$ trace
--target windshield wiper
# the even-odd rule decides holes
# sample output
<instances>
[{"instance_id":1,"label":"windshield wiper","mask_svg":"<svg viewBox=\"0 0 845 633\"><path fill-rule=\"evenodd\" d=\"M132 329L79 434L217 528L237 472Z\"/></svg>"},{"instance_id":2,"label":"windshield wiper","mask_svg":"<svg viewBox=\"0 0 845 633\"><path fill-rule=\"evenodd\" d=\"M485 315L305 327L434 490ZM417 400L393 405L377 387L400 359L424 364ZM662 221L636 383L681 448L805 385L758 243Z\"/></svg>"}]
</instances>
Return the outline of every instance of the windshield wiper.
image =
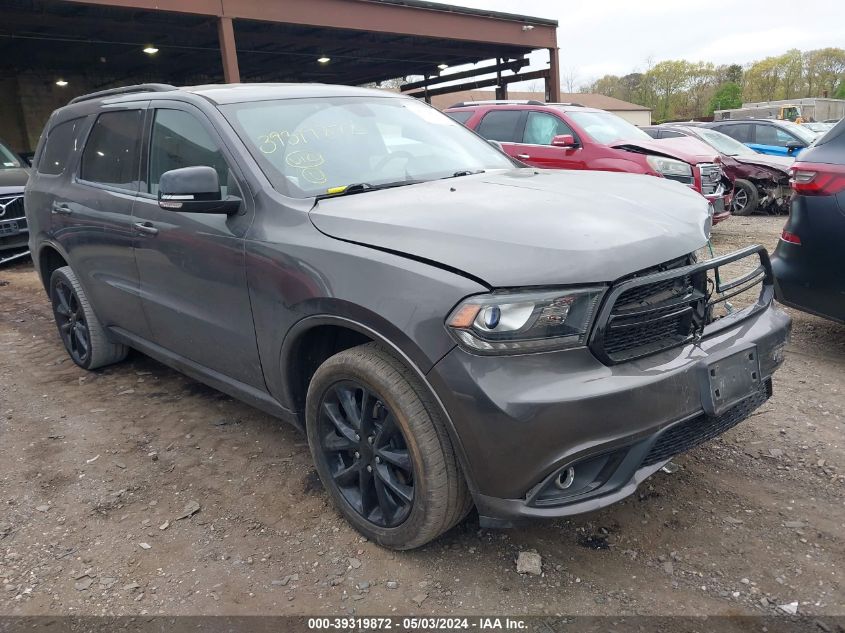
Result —
<instances>
[{"instance_id":1,"label":"windshield wiper","mask_svg":"<svg viewBox=\"0 0 845 633\"><path fill-rule=\"evenodd\" d=\"M362 182L338 187L330 188L326 193L315 196L316 200L326 199L384 189L397 187L425 182L424 180L402 180L374 185L369 183Z\"/></svg>"},{"instance_id":2,"label":"windshield wiper","mask_svg":"<svg viewBox=\"0 0 845 633\"><path fill-rule=\"evenodd\" d=\"M450 176L447 176L441 179L457 178L465 176L485 173L485 170L482 169L478 170L465 170L457 171Z\"/></svg>"}]
</instances>

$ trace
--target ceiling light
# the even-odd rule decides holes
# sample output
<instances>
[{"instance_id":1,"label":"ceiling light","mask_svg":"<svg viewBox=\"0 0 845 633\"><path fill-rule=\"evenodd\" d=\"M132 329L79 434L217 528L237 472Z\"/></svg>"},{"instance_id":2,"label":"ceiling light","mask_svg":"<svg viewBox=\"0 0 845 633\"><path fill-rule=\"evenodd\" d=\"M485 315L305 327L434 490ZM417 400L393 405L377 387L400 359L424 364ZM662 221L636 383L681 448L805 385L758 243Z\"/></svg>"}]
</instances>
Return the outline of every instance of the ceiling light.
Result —
<instances>
[{"instance_id":1,"label":"ceiling light","mask_svg":"<svg viewBox=\"0 0 845 633\"><path fill-rule=\"evenodd\" d=\"M331 61L332 60L328 57L324 56L317 59L318 63L325 64Z\"/></svg>"},{"instance_id":2,"label":"ceiling light","mask_svg":"<svg viewBox=\"0 0 845 633\"><path fill-rule=\"evenodd\" d=\"M442 63L437 66L439 70L444 70L450 67L448 66L450 65L443 63Z\"/></svg>"},{"instance_id":3,"label":"ceiling light","mask_svg":"<svg viewBox=\"0 0 845 633\"><path fill-rule=\"evenodd\" d=\"M159 52L159 49L154 46L150 45L147 45L143 50L143 52L149 55L153 55Z\"/></svg>"},{"instance_id":4,"label":"ceiling light","mask_svg":"<svg viewBox=\"0 0 845 633\"><path fill-rule=\"evenodd\" d=\"M65 87L69 84L68 83L67 81L63 79L60 79L56 81L55 84L60 87Z\"/></svg>"}]
</instances>

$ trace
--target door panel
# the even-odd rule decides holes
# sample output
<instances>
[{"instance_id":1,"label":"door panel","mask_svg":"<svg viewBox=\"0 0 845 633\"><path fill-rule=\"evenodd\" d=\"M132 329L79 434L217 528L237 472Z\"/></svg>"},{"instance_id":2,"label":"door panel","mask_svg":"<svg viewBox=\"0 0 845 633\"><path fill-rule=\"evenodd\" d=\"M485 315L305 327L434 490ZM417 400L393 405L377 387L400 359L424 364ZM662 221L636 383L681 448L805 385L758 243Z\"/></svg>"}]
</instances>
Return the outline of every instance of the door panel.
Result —
<instances>
[{"instance_id":1,"label":"door panel","mask_svg":"<svg viewBox=\"0 0 845 633\"><path fill-rule=\"evenodd\" d=\"M147 191L141 194L133 212L136 235L135 255L140 277L143 307L150 324L153 342L177 354L241 382L263 389L264 383L258 356L246 280L243 236L252 218L250 202L245 200L240 214L230 216L211 214L185 213L160 209L156 196L160 175L170 169L200 165L213 166L218 172L224 192L239 195L242 188L229 166L233 164L219 149L222 145L218 136L202 113L192 107L173 104L151 111L150 139L147 161Z\"/></svg>"},{"instance_id":2,"label":"door panel","mask_svg":"<svg viewBox=\"0 0 845 633\"><path fill-rule=\"evenodd\" d=\"M557 135L569 134L578 139L577 134L563 121L550 113L530 111L527 115L522 144L517 146L518 158L529 165L542 168L559 169L586 169L583 147L567 148L552 146L551 141Z\"/></svg>"},{"instance_id":3,"label":"door panel","mask_svg":"<svg viewBox=\"0 0 845 633\"><path fill-rule=\"evenodd\" d=\"M57 198L53 215L55 236L68 253L72 265L87 293L97 316L106 327L118 326L140 336L148 335L147 323L141 307L138 276L133 254L132 210L137 193L140 159L142 127L146 104L133 104L132 107L113 109L98 116L89 133L81 156L78 174L68 193L72 200L63 204Z\"/></svg>"}]
</instances>

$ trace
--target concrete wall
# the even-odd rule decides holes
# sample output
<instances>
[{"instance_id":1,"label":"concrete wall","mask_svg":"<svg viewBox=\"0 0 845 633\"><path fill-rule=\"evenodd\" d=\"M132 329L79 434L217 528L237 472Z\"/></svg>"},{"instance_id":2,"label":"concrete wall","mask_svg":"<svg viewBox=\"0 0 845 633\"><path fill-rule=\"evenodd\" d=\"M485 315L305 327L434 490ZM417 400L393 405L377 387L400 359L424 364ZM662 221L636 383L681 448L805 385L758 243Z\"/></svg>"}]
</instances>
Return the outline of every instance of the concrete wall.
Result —
<instances>
[{"instance_id":1,"label":"concrete wall","mask_svg":"<svg viewBox=\"0 0 845 633\"><path fill-rule=\"evenodd\" d=\"M610 111L633 124L637 126L646 126L651 125L651 110L610 110Z\"/></svg>"},{"instance_id":2,"label":"concrete wall","mask_svg":"<svg viewBox=\"0 0 845 633\"><path fill-rule=\"evenodd\" d=\"M67 104L69 100L76 96L99 89L104 80L100 77L96 81L77 76L61 77L69 83L63 88L56 85L57 76L34 73L25 73L14 77L7 77L0 79L0 137L14 150L20 152L34 151L43 127L54 110Z\"/></svg>"}]
</instances>

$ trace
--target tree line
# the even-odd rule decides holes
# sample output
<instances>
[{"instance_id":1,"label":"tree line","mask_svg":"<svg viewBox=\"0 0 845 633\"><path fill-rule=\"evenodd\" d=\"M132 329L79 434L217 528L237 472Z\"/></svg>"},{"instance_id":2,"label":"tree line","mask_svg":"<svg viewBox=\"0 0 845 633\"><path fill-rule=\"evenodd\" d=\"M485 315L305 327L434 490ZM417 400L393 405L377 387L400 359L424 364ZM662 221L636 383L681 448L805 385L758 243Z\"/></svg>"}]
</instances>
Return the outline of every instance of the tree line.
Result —
<instances>
[{"instance_id":1,"label":"tree line","mask_svg":"<svg viewBox=\"0 0 845 633\"><path fill-rule=\"evenodd\" d=\"M845 48L824 48L810 51L792 49L781 55L769 57L743 66L738 64L717 65L706 62L691 62L684 60L670 60L648 65L644 72L634 72L623 76L607 75L581 88L581 92L598 93L650 107L656 121L688 119L712 115L714 110L740 107L742 103L806 97L828 97L845 98Z\"/></svg>"}]
</instances>

